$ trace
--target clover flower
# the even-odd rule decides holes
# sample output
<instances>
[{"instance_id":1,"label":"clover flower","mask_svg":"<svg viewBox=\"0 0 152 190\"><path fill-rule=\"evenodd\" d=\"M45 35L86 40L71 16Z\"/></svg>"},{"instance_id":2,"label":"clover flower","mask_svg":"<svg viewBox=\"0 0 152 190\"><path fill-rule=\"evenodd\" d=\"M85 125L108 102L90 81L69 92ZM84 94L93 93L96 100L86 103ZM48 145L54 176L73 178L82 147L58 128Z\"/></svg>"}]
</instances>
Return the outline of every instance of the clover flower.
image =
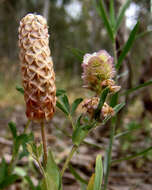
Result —
<instances>
[{"instance_id":1,"label":"clover flower","mask_svg":"<svg viewBox=\"0 0 152 190\"><path fill-rule=\"evenodd\" d=\"M53 68L53 62L50 54L48 29L47 22L45 18L39 15L32 14L28 14L20 21L19 32L19 47L20 51L19 56L21 63L22 81L24 89L24 97L26 104L26 115L30 120L41 121L45 119L47 120L51 119L53 115L55 110L56 100L56 95L55 76Z\"/></svg>"},{"instance_id":2,"label":"clover flower","mask_svg":"<svg viewBox=\"0 0 152 190\"><path fill-rule=\"evenodd\" d=\"M87 88L95 92L97 93L95 94L100 94L102 91L104 87L103 81L104 82L110 80L114 82L113 79L114 78L116 73L113 62L113 58L104 50L100 50L99 52L96 52L92 54L86 54L84 57L82 65L83 69L82 77L83 81L83 87ZM117 86L111 85L111 89L114 93L117 89L118 90ZM108 83L106 83L106 84L108 87Z\"/></svg>"}]
</instances>

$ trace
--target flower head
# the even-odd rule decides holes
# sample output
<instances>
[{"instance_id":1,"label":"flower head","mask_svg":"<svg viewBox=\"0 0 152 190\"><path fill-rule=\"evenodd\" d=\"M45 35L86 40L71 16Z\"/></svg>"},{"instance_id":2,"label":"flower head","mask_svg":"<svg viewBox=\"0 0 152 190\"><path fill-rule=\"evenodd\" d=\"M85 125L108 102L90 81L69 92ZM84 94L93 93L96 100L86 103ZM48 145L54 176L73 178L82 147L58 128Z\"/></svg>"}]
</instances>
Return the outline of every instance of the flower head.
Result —
<instances>
[{"instance_id":1,"label":"flower head","mask_svg":"<svg viewBox=\"0 0 152 190\"><path fill-rule=\"evenodd\" d=\"M32 14L28 14L20 21L19 32L19 46L20 50L19 57L21 62L22 80L23 85L24 89L24 97L26 104L26 113L27 117L31 120L38 121L47 120L51 119L53 115L55 110L56 100L56 95L55 76L53 68L53 62L50 54L49 43L49 37L47 23L45 18L39 15Z\"/></svg>"},{"instance_id":2,"label":"flower head","mask_svg":"<svg viewBox=\"0 0 152 190\"><path fill-rule=\"evenodd\" d=\"M115 74L115 71L113 63L113 59L105 50L101 50L101 51L93 53L94 54L86 54L84 57L82 67L83 67L83 71L82 78L84 83L84 87L90 89L94 91L98 94L101 93L102 89L102 87L101 83L105 80L114 78Z\"/></svg>"}]
</instances>

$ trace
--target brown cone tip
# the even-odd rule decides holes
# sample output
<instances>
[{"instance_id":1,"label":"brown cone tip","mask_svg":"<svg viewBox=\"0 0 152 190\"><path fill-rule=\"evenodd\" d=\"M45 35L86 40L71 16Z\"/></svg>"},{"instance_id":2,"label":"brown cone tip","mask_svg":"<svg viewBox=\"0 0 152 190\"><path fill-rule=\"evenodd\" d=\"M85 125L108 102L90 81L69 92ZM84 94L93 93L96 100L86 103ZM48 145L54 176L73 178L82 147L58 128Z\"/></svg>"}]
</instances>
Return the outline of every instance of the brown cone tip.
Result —
<instances>
[{"instance_id":1,"label":"brown cone tip","mask_svg":"<svg viewBox=\"0 0 152 190\"><path fill-rule=\"evenodd\" d=\"M47 23L45 18L39 15L32 14L28 14L20 21L19 32L19 45L20 51L19 56L21 63L22 81L24 89L24 97L26 104L26 115L30 120L39 121L47 120L51 119L53 115L55 110L56 100L56 95L55 76L53 68L53 62L50 54L49 43L49 39Z\"/></svg>"}]
</instances>

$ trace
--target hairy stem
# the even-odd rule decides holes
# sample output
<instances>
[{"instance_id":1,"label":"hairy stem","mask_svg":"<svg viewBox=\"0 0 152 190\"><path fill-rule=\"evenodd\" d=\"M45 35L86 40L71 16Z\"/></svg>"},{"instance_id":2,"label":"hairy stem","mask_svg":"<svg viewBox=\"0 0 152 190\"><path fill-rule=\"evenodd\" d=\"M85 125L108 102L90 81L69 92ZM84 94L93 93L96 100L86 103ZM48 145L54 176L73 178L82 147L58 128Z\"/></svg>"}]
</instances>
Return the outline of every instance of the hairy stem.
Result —
<instances>
[{"instance_id":1,"label":"hairy stem","mask_svg":"<svg viewBox=\"0 0 152 190\"><path fill-rule=\"evenodd\" d=\"M78 146L74 145L73 146L66 160L61 172L61 176L63 176L64 173L68 166L68 165L72 158L74 154L78 148Z\"/></svg>"},{"instance_id":2,"label":"hairy stem","mask_svg":"<svg viewBox=\"0 0 152 190\"><path fill-rule=\"evenodd\" d=\"M43 146L44 158L44 166L46 166L47 162L47 143L45 129L44 122L41 122L41 133Z\"/></svg>"}]
</instances>

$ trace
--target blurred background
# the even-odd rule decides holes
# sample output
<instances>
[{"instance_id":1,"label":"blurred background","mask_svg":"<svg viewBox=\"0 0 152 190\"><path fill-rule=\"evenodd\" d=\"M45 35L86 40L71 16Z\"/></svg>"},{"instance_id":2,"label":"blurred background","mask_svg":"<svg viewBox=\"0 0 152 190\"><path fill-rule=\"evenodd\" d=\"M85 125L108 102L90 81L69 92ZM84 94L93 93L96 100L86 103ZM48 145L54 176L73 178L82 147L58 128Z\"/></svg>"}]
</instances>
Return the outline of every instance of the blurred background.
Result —
<instances>
[{"instance_id":1,"label":"blurred background","mask_svg":"<svg viewBox=\"0 0 152 190\"><path fill-rule=\"evenodd\" d=\"M17 123L18 127L22 130L27 120L24 113L25 107L23 97L20 93L16 91L16 85L21 85L20 72L20 65L18 57L18 28L20 19L28 13L42 14L47 18L49 27L50 41L50 46L53 58L56 75L56 83L58 88L66 88L71 101L79 95L85 97L89 92L81 87L82 83L81 78L81 61L76 58L73 48L77 48L84 52L92 53L101 49L106 49L112 56L112 45L105 28L101 19L97 14L94 1L86 0L0 0L0 123L1 137L10 138L7 127L7 123L11 120ZM152 36L150 31L152 30L152 15L150 12L150 0L132 0L130 5L126 11L125 18L117 36L117 44L118 56L127 39L131 30L139 19L140 21L138 36L120 71L125 76L118 81L124 90L145 82L152 78ZM130 96L125 97L127 104L125 112L121 113L123 118L123 124L119 125L117 131L120 132L124 129L136 129L130 134L125 136L118 142L116 141L114 157L119 157L124 154L133 153L151 145L152 131L152 87L137 92ZM150 152L135 162L126 163L115 167L113 171L119 171L118 176L113 172L111 183L115 184L119 184L116 189L117 190L123 185L128 184L136 187L137 179L140 183L140 189L152 189L152 180L146 177L145 173L149 172L148 175L152 176L148 168L152 168L152 164L145 164L145 160L152 160L152 152ZM79 171L88 177L92 169L90 163L94 164L95 156L91 159L88 153L91 149L83 149L79 152L86 155L85 159L82 155L82 163L73 162L78 165ZM102 145L107 143L108 130L104 128L93 133L94 141ZM58 135L63 140L57 142L57 146L61 145L65 151L61 151L63 156L62 160L66 154L67 148L67 143L60 133L51 131L49 138L51 144L56 141L54 136ZM65 119L60 120L63 114L57 113L54 119L54 123L61 125L68 125ZM119 9L125 2L125 0L115 0L115 8L117 14ZM2 152L9 156L9 150L7 146ZM105 0L105 6L109 11L109 0ZM125 184L120 184L125 177ZM142 175L137 175L140 169ZM145 35L139 35L145 31ZM98 151L94 149L95 155ZM119 174L120 170L124 175ZM101 136L105 137L101 141ZM67 179L71 178L67 174ZM88 166L86 160L88 157ZM129 177L126 173L130 173Z\"/></svg>"}]
</instances>

